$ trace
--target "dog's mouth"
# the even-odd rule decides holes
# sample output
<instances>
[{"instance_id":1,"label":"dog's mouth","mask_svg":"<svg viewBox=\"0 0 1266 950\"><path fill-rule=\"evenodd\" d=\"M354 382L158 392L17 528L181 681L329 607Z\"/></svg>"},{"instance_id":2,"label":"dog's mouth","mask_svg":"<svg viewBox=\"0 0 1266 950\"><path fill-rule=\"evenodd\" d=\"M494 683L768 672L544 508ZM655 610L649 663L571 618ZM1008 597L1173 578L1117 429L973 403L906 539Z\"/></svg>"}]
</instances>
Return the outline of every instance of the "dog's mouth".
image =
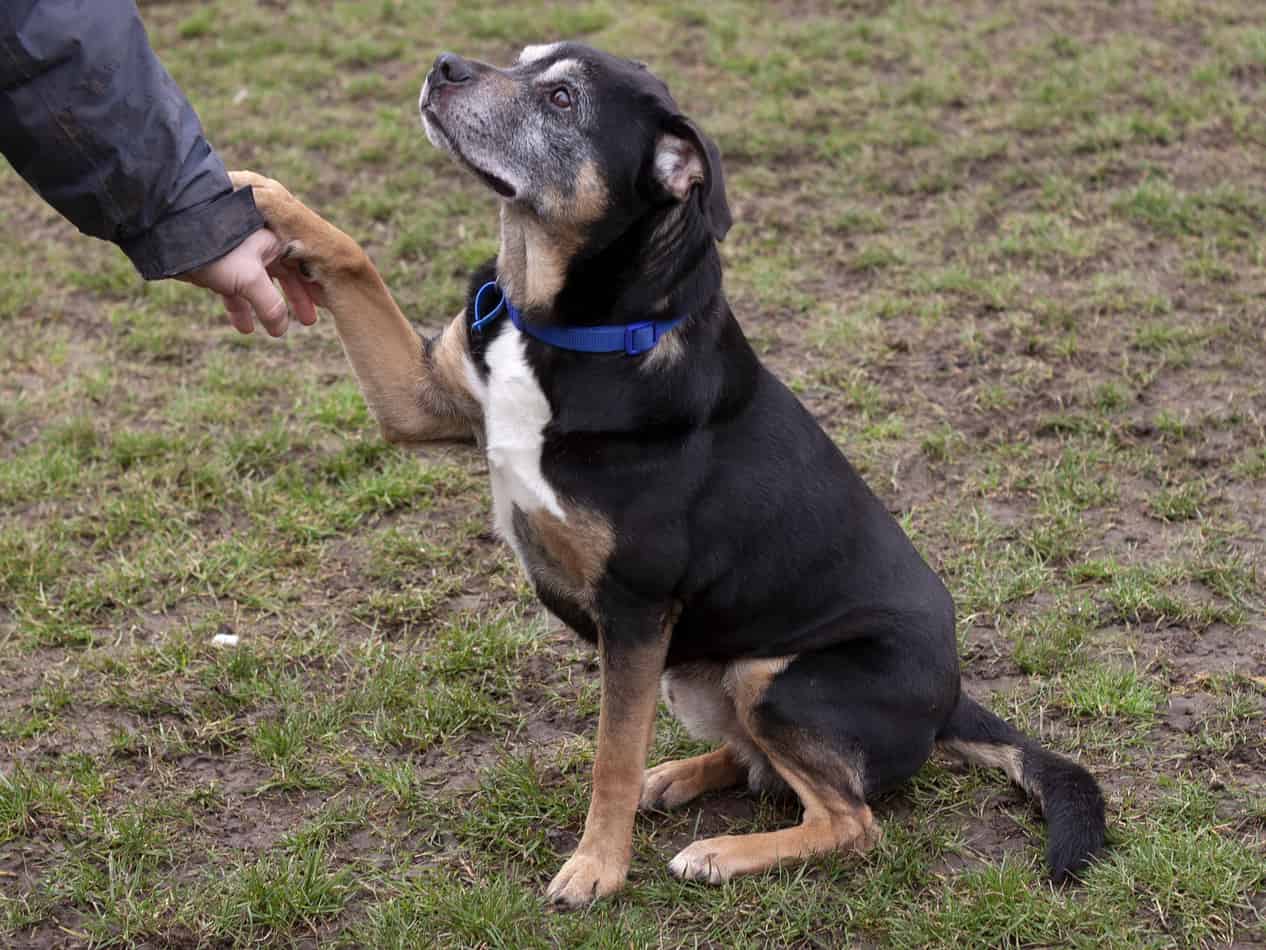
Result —
<instances>
[{"instance_id":1,"label":"dog's mouth","mask_svg":"<svg viewBox=\"0 0 1266 950\"><path fill-rule=\"evenodd\" d=\"M459 156L481 179L499 195L508 199L513 199L517 193L514 187L498 177L479 168L463 156Z\"/></svg>"},{"instance_id":2,"label":"dog's mouth","mask_svg":"<svg viewBox=\"0 0 1266 950\"><path fill-rule=\"evenodd\" d=\"M482 168L465 155L444 127L431 104L428 102L422 106L422 115L429 131L433 132L441 141L435 144L440 144L458 159L499 196L512 200L517 194L516 188L508 182Z\"/></svg>"}]
</instances>

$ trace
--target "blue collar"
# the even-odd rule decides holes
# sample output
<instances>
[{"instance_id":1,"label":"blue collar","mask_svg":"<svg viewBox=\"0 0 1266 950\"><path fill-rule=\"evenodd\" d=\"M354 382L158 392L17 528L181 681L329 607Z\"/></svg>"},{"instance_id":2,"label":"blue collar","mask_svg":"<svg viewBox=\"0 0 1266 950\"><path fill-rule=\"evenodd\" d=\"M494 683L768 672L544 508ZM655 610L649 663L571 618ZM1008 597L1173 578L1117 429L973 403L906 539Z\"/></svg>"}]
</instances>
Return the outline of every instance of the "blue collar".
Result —
<instances>
[{"instance_id":1,"label":"blue collar","mask_svg":"<svg viewBox=\"0 0 1266 950\"><path fill-rule=\"evenodd\" d=\"M521 332L554 347L584 353L611 353L622 352L632 357L652 350L661 337L683 321L685 317L662 321L650 321L621 325L575 327L559 326L532 326L523 322L521 314L494 280L479 287L474 300L474 318L469 329L478 335L504 312L508 314L514 326ZM495 306L485 312L485 292L496 290L499 296Z\"/></svg>"}]
</instances>

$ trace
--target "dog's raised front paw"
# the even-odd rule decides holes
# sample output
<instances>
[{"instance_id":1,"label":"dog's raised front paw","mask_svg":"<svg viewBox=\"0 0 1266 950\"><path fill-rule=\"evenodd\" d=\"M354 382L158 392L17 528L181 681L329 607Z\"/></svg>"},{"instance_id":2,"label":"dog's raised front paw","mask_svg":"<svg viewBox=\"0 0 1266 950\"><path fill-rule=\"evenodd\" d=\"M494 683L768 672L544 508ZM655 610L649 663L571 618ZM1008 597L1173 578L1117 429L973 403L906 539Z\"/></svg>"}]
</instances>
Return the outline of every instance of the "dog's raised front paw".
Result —
<instances>
[{"instance_id":1,"label":"dog's raised front paw","mask_svg":"<svg viewBox=\"0 0 1266 950\"><path fill-rule=\"evenodd\" d=\"M364 269L367 259L357 243L306 206L277 181L250 171L232 171L230 177L235 189L250 187L257 208L270 228L285 244L283 259L291 264L310 282L325 283L327 279L350 270Z\"/></svg>"}]
</instances>

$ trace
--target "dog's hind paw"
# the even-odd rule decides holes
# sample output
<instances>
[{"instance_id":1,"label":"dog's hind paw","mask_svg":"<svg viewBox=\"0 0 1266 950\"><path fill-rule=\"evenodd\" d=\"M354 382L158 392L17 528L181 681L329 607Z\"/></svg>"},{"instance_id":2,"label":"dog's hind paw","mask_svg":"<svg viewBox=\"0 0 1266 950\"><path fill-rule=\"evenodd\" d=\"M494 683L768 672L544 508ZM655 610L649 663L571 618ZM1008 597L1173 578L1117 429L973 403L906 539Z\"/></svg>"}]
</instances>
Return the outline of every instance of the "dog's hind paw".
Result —
<instances>
[{"instance_id":1,"label":"dog's hind paw","mask_svg":"<svg viewBox=\"0 0 1266 950\"><path fill-rule=\"evenodd\" d=\"M653 809L673 809L692 800L711 789L704 781L699 767L689 759L664 763L646 772L639 807L644 810Z\"/></svg>"},{"instance_id":2,"label":"dog's hind paw","mask_svg":"<svg viewBox=\"0 0 1266 950\"><path fill-rule=\"evenodd\" d=\"M745 777L747 770L728 745L704 754L686 759L665 762L645 772L639 808L646 810L654 808L673 809L706 793L737 784Z\"/></svg>"},{"instance_id":3,"label":"dog's hind paw","mask_svg":"<svg viewBox=\"0 0 1266 950\"><path fill-rule=\"evenodd\" d=\"M703 881L710 884L717 885L727 882L735 873L725 853L724 839L703 839L695 842L678 853L669 863L669 872L681 880Z\"/></svg>"}]
</instances>

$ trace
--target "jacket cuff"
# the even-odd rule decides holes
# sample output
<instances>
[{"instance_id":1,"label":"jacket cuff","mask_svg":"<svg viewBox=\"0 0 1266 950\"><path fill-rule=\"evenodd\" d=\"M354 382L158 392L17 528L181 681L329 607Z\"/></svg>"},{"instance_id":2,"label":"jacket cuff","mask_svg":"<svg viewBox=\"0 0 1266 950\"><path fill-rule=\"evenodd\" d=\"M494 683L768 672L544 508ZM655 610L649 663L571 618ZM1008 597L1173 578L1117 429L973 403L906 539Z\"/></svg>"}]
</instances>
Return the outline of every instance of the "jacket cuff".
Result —
<instances>
[{"instance_id":1,"label":"jacket cuff","mask_svg":"<svg viewBox=\"0 0 1266 950\"><path fill-rule=\"evenodd\" d=\"M121 240L119 244L144 279L153 280L178 276L217 260L239 246L248 236L266 225L264 218L256 208L250 188L243 188L207 202L162 218L149 230L139 235Z\"/></svg>"}]
</instances>

